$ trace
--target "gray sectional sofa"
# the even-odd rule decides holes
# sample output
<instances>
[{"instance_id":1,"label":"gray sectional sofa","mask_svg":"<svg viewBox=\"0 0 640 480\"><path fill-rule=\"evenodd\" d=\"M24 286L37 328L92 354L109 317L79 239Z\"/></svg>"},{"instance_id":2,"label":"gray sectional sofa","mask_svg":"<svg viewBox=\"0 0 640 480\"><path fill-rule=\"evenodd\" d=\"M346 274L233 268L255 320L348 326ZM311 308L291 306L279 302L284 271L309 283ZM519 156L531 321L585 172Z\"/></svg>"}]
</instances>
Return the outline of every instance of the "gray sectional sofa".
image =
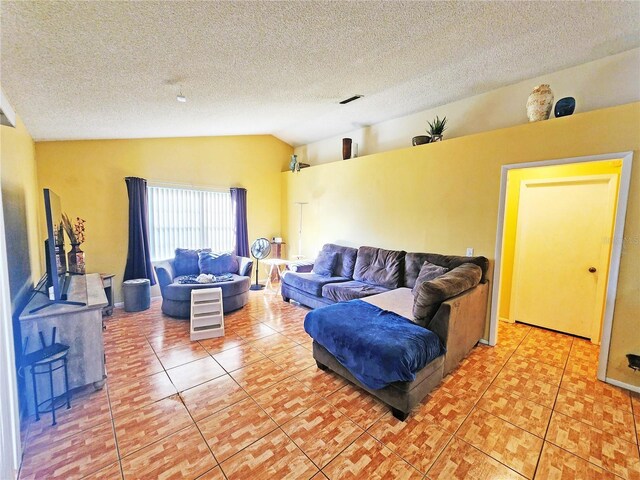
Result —
<instances>
[{"instance_id":1,"label":"gray sectional sofa","mask_svg":"<svg viewBox=\"0 0 640 480\"><path fill-rule=\"evenodd\" d=\"M408 382L395 382L381 389L369 389L358 380L326 348L314 339L313 354L319 368L332 370L390 405L395 416L403 421L411 410L449 373L453 370L483 336L486 322L489 288L487 277L490 262L484 257L449 256L431 253L410 253L367 247L357 249L328 244L322 250L340 252L331 276L321 276L314 273L288 273L283 277L282 294L284 301L294 300L313 309L352 299L360 299L384 310L393 312L436 333L447 351L416 373L415 380ZM413 291L424 261L448 269L446 273Z\"/></svg>"},{"instance_id":2,"label":"gray sectional sofa","mask_svg":"<svg viewBox=\"0 0 640 480\"><path fill-rule=\"evenodd\" d=\"M483 271L480 283L486 283L486 273L489 267L488 260L484 257L449 256L432 253L409 253L402 251L395 251L366 246L357 249L333 244L327 244L322 247L322 251L337 254L332 276L322 276L313 272L303 273L286 272L282 281L281 292L284 301L293 300L311 308L316 308L342 301L365 298L399 288L413 288L423 263L427 261L445 267L450 270L465 263L477 264Z\"/></svg>"}]
</instances>

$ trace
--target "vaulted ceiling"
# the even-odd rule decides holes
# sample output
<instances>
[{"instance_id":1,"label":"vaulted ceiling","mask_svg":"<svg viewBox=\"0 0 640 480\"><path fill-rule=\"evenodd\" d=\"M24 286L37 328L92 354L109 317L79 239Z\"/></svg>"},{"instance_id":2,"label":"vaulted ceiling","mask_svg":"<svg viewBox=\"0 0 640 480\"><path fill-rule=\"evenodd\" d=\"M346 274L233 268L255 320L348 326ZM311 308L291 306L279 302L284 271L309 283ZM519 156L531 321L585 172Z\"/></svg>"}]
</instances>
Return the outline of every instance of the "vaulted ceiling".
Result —
<instances>
[{"instance_id":1,"label":"vaulted ceiling","mask_svg":"<svg viewBox=\"0 0 640 480\"><path fill-rule=\"evenodd\" d=\"M640 46L640 2L425 2L403 1L145 1L141 2L1 1L1 86L36 140L160 137L250 134L272 134L295 146L442 104ZM358 93L365 97L345 106L337 102ZM187 98L186 104L175 101L180 89Z\"/></svg>"}]
</instances>

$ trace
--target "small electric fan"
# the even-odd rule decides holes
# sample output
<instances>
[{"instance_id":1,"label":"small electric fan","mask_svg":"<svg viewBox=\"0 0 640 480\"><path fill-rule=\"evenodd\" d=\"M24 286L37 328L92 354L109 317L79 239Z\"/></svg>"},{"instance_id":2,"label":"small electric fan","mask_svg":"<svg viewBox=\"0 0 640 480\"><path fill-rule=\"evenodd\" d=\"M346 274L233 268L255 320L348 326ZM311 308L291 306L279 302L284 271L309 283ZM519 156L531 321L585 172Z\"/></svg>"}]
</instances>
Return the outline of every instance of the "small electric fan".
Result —
<instances>
[{"instance_id":1,"label":"small electric fan","mask_svg":"<svg viewBox=\"0 0 640 480\"><path fill-rule=\"evenodd\" d=\"M257 238L253 243L250 249L251 254L256 260L256 265L255 284L250 287L251 290L261 290L265 286L258 283L259 273L259 261L265 258L270 254L271 246L270 241L266 238Z\"/></svg>"}]
</instances>

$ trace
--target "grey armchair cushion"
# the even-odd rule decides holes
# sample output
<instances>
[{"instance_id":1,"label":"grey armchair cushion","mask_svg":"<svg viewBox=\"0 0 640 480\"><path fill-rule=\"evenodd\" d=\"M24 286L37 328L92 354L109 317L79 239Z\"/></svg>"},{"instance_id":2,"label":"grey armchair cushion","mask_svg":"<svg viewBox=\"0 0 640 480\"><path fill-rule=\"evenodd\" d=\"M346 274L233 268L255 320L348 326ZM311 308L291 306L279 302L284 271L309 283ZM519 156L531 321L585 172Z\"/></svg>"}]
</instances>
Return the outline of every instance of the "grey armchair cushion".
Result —
<instances>
[{"instance_id":1,"label":"grey armchair cushion","mask_svg":"<svg viewBox=\"0 0 640 480\"><path fill-rule=\"evenodd\" d=\"M439 266L431 263L427 261L425 261L416 280L415 287L414 285L413 292L414 294L419 285L424 282L432 280L444 274L450 270L445 267Z\"/></svg>"},{"instance_id":2,"label":"grey armchair cushion","mask_svg":"<svg viewBox=\"0 0 640 480\"><path fill-rule=\"evenodd\" d=\"M338 253L326 250L321 250L318 255L314 263L313 269L313 273L324 277L328 277L332 276L334 268L336 264L338 257Z\"/></svg>"},{"instance_id":3,"label":"grey armchair cushion","mask_svg":"<svg viewBox=\"0 0 640 480\"><path fill-rule=\"evenodd\" d=\"M321 296L323 286L329 283L346 281L349 279L342 277L323 276L313 273L302 273L288 272L283 276L282 283L295 288L310 295Z\"/></svg>"},{"instance_id":4,"label":"grey armchair cushion","mask_svg":"<svg viewBox=\"0 0 640 480\"><path fill-rule=\"evenodd\" d=\"M336 302L354 300L389 291L387 288L377 285L373 285L357 281L346 281L348 282L336 283L331 283L327 284L322 287L322 296Z\"/></svg>"},{"instance_id":5,"label":"grey armchair cushion","mask_svg":"<svg viewBox=\"0 0 640 480\"><path fill-rule=\"evenodd\" d=\"M236 256L228 252L217 253L211 252L199 252L199 259L198 264L200 273L216 275L221 275L229 273L238 273L238 262Z\"/></svg>"},{"instance_id":6,"label":"grey armchair cushion","mask_svg":"<svg viewBox=\"0 0 640 480\"><path fill-rule=\"evenodd\" d=\"M175 276L192 275L196 275L200 273L198 264L200 252L211 252L210 248L194 250L192 249L176 248L175 252L174 267Z\"/></svg>"},{"instance_id":7,"label":"grey armchair cushion","mask_svg":"<svg viewBox=\"0 0 640 480\"><path fill-rule=\"evenodd\" d=\"M405 252L387 250L371 247L364 246L359 248L353 275L354 280L360 281L369 284L382 286L388 289L398 288L400 283Z\"/></svg>"},{"instance_id":8,"label":"grey armchair cushion","mask_svg":"<svg viewBox=\"0 0 640 480\"><path fill-rule=\"evenodd\" d=\"M236 257L238 261L239 266L238 267L238 275L243 276L247 276L251 277L252 273L253 262L250 258L244 257Z\"/></svg>"},{"instance_id":9,"label":"grey armchair cushion","mask_svg":"<svg viewBox=\"0 0 640 480\"><path fill-rule=\"evenodd\" d=\"M352 278L353 276L358 250L355 248L337 245L335 244L325 244L322 249L322 251L335 252L337 255L336 263L332 274L339 277Z\"/></svg>"},{"instance_id":10,"label":"grey armchair cushion","mask_svg":"<svg viewBox=\"0 0 640 480\"><path fill-rule=\"evenodd\" d=\"M405 254L405 268L404 273L403 286L410 288L414 287L417 278L424 262L428 261L433 264L445 267L451 270L465 263L471 263L479 266L482 270L481 284L487 281L487 275L489 267L489 260L484 256L472 257L447 255L443 255L431 253L410 253Z\"/></svg>"},{"instance_id":11,"label":"grey armchair cushion","mask_svg":"<svg viewBox=\"0 0 640 480\"><path fill-rule=\"evenodd\" d=\"M455 296L472 288L479 284L482 277L482 269L477 265L470 263L465 263L432 280L423 282L417 286L414 295L414 299L413 314L418 324L425 325L432 319L443 301Z\"/></svg>"}]
</instances>

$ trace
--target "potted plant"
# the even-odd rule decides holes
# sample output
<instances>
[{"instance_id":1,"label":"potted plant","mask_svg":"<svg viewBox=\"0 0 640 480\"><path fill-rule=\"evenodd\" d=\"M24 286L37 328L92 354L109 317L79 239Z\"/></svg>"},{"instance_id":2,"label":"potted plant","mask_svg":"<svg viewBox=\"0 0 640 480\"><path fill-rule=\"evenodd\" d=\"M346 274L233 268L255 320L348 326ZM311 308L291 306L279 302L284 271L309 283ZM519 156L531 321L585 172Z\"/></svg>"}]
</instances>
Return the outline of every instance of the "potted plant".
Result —
<instances>
[{"instance_id":1,"label":"potted plant","mask_svg":"<svg viewBox=\"0 0 640 480\"><path fill-rule=\"evenodd\" d=\"M427 130L431 137L430 143L441 141L443 138L443 133L446 128L447 119L446 116L441 120L437 115L433 122L428 122L429 126Z\"/></svg>"}]
</instances>

